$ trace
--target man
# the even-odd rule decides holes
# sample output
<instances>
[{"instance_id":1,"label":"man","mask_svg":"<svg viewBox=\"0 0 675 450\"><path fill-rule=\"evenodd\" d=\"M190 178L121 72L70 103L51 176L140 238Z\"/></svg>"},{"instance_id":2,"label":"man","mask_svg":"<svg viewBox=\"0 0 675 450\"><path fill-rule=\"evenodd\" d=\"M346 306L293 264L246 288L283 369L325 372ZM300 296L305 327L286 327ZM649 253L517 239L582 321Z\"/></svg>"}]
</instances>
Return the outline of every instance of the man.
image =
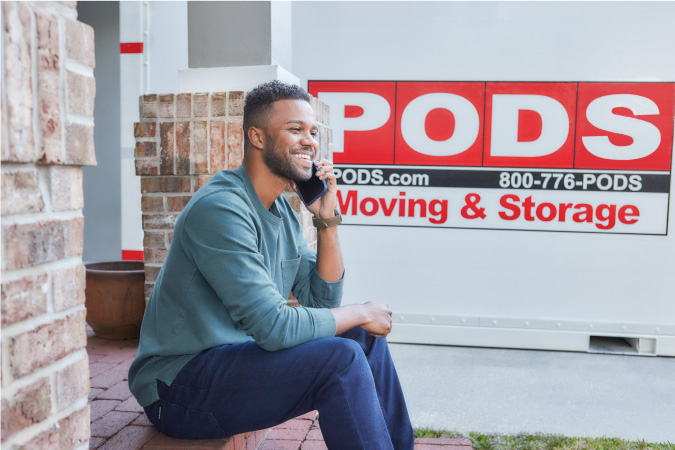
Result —
<instances>
[{"instance_id":1,"label":"man","mask_svg":"<svg viewBox=\"0 0 675 450\"><path fill-rule=\"evenodd\" d=\"M382 303L340 306L344 271L337 230L340 219L336 209L336 181L330 161L317 161L317 176L328 183L328 191L309 207L317 227L317 253L308 248L298 217L282 194L287 184L309 179L318 148L316 120L307 95L301 88L276 81L261 85L248 94L244 110L245 151L243 165L234 171L220 171L192 197L176 223L171 246L150 298L143 321L139 350L129 372L130 388L152 422L162 433L179 438L216 438L269 427L313 410L318 410L322 433L329 449L413 449L413 434L401 389L385 338L392 328L391 311ZM293 308L285 304L291 290L303 307Z\"/></svg>"}]
</instances>

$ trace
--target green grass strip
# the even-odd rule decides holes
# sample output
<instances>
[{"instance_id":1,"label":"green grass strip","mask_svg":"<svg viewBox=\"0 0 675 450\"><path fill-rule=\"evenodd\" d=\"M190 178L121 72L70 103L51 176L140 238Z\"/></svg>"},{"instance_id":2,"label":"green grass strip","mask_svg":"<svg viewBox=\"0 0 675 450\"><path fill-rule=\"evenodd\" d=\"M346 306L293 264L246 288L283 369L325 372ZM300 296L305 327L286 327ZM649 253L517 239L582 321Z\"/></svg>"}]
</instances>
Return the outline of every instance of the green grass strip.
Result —
<instances>
[{"instance_id":1,"label":"green grass strip","mask_svg":"<svg viewBox=\"0 0 675 450\"><path fill-rule=\"evenodd\" d=\"M414 433L417 438L457 438L470 439L474 450L675 450L675 443L648 443L643 440L631 441L614 438L592 438L566 437L561 435L541 434L520 434L514 435L492 434L484 434L473 432L467 434L435 430L430 428L415 428Z\"/></svg>"}]
</instances>

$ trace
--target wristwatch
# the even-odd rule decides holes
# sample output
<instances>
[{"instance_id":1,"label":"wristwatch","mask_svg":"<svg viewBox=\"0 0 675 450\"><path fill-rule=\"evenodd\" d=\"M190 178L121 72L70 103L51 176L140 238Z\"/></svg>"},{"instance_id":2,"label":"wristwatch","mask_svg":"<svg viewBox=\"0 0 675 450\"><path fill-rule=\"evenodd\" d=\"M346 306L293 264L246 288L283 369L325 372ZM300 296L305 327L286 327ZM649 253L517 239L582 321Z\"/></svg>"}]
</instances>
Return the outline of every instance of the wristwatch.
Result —
<instances>
[{"instance_id":1,"label":"wristwatch","mask_svg":"<svg viewBox=\"0 0 675 450\"><path fill-rule=\"evenodd\" d=\"M334 217L327 219L319 219L314 216L313 220L313 224L318 230L325 229L331 227L336 226L342 223L342 217L336 208Z\"/></svg>"}]
</instances>

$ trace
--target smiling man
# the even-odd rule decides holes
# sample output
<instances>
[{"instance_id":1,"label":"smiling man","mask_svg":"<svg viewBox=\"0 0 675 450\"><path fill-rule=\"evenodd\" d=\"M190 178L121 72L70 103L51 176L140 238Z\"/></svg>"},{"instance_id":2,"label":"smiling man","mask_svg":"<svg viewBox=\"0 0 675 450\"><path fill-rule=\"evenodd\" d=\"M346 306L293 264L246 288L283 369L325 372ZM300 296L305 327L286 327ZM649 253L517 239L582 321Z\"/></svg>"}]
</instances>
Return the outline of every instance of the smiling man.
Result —
<instances>
[{"instance_id":1,"label":"smiling man","mask_svg":"<svg viewBox=\"0 0 675 450\"><path fill-rule=\"evenodd\" d=\"M194 195L177 221L168 255L152 291L142 325L139 349L129 373L130 388L153 424L168 436L192 439L222 437L273 426L314 409L318 410L322 433L329 449L390 449L413 450L413 433L401 389L385 338L392 328L391 310L380 302L340 306L344 271L337 231L340 217L336 209L336 181L330 161L317 161L317 129L308 94L299 87L275 81L259 86L247 95L244 113L245 152L243 166L233 171L220 171ZM317 176L328 183L328 191L309 207L317 230L317 253L307 246L298 217L282 194L287 185L310 179L313 164L317 164ZM295 308L285 304L291 290L302 306Z\"/></svg>"}]
</instances>

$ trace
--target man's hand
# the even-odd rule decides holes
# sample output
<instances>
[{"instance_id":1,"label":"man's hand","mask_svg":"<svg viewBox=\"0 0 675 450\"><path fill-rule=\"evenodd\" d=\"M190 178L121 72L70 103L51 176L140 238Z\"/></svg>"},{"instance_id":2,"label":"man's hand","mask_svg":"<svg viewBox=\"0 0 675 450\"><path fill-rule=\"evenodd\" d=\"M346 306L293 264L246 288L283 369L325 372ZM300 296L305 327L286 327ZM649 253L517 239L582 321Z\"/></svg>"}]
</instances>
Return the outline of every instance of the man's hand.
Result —
<instances>
[{"instance_id":1,"label":"man's hand","mask_svg":"<svg viewBox=\"0 0 675 450\"><path fill-rule=\"evenodd\" d=\"M371 336L378 337L385 337L390 333L392 326L392 312L386 304L378 302L366 302L368 303L357 305L350 305L337 308L331 309L336 321L337 327L336 335L344 332L356 326L359 326L368 332Z\"/></svg>"},{"instance_id":2,"label":"man's hand","mask_svg":"<svg viewBox=\"0 0 675 450\"><path fill-rule=\"evenodd\" d=\"M390 332L392 328L392 312L387 304L376 302L368 302L363 305L367 310L371 317L370 321L360 326L372 336L377 337L386 337Z\"/></svg>"}]
</instances>

